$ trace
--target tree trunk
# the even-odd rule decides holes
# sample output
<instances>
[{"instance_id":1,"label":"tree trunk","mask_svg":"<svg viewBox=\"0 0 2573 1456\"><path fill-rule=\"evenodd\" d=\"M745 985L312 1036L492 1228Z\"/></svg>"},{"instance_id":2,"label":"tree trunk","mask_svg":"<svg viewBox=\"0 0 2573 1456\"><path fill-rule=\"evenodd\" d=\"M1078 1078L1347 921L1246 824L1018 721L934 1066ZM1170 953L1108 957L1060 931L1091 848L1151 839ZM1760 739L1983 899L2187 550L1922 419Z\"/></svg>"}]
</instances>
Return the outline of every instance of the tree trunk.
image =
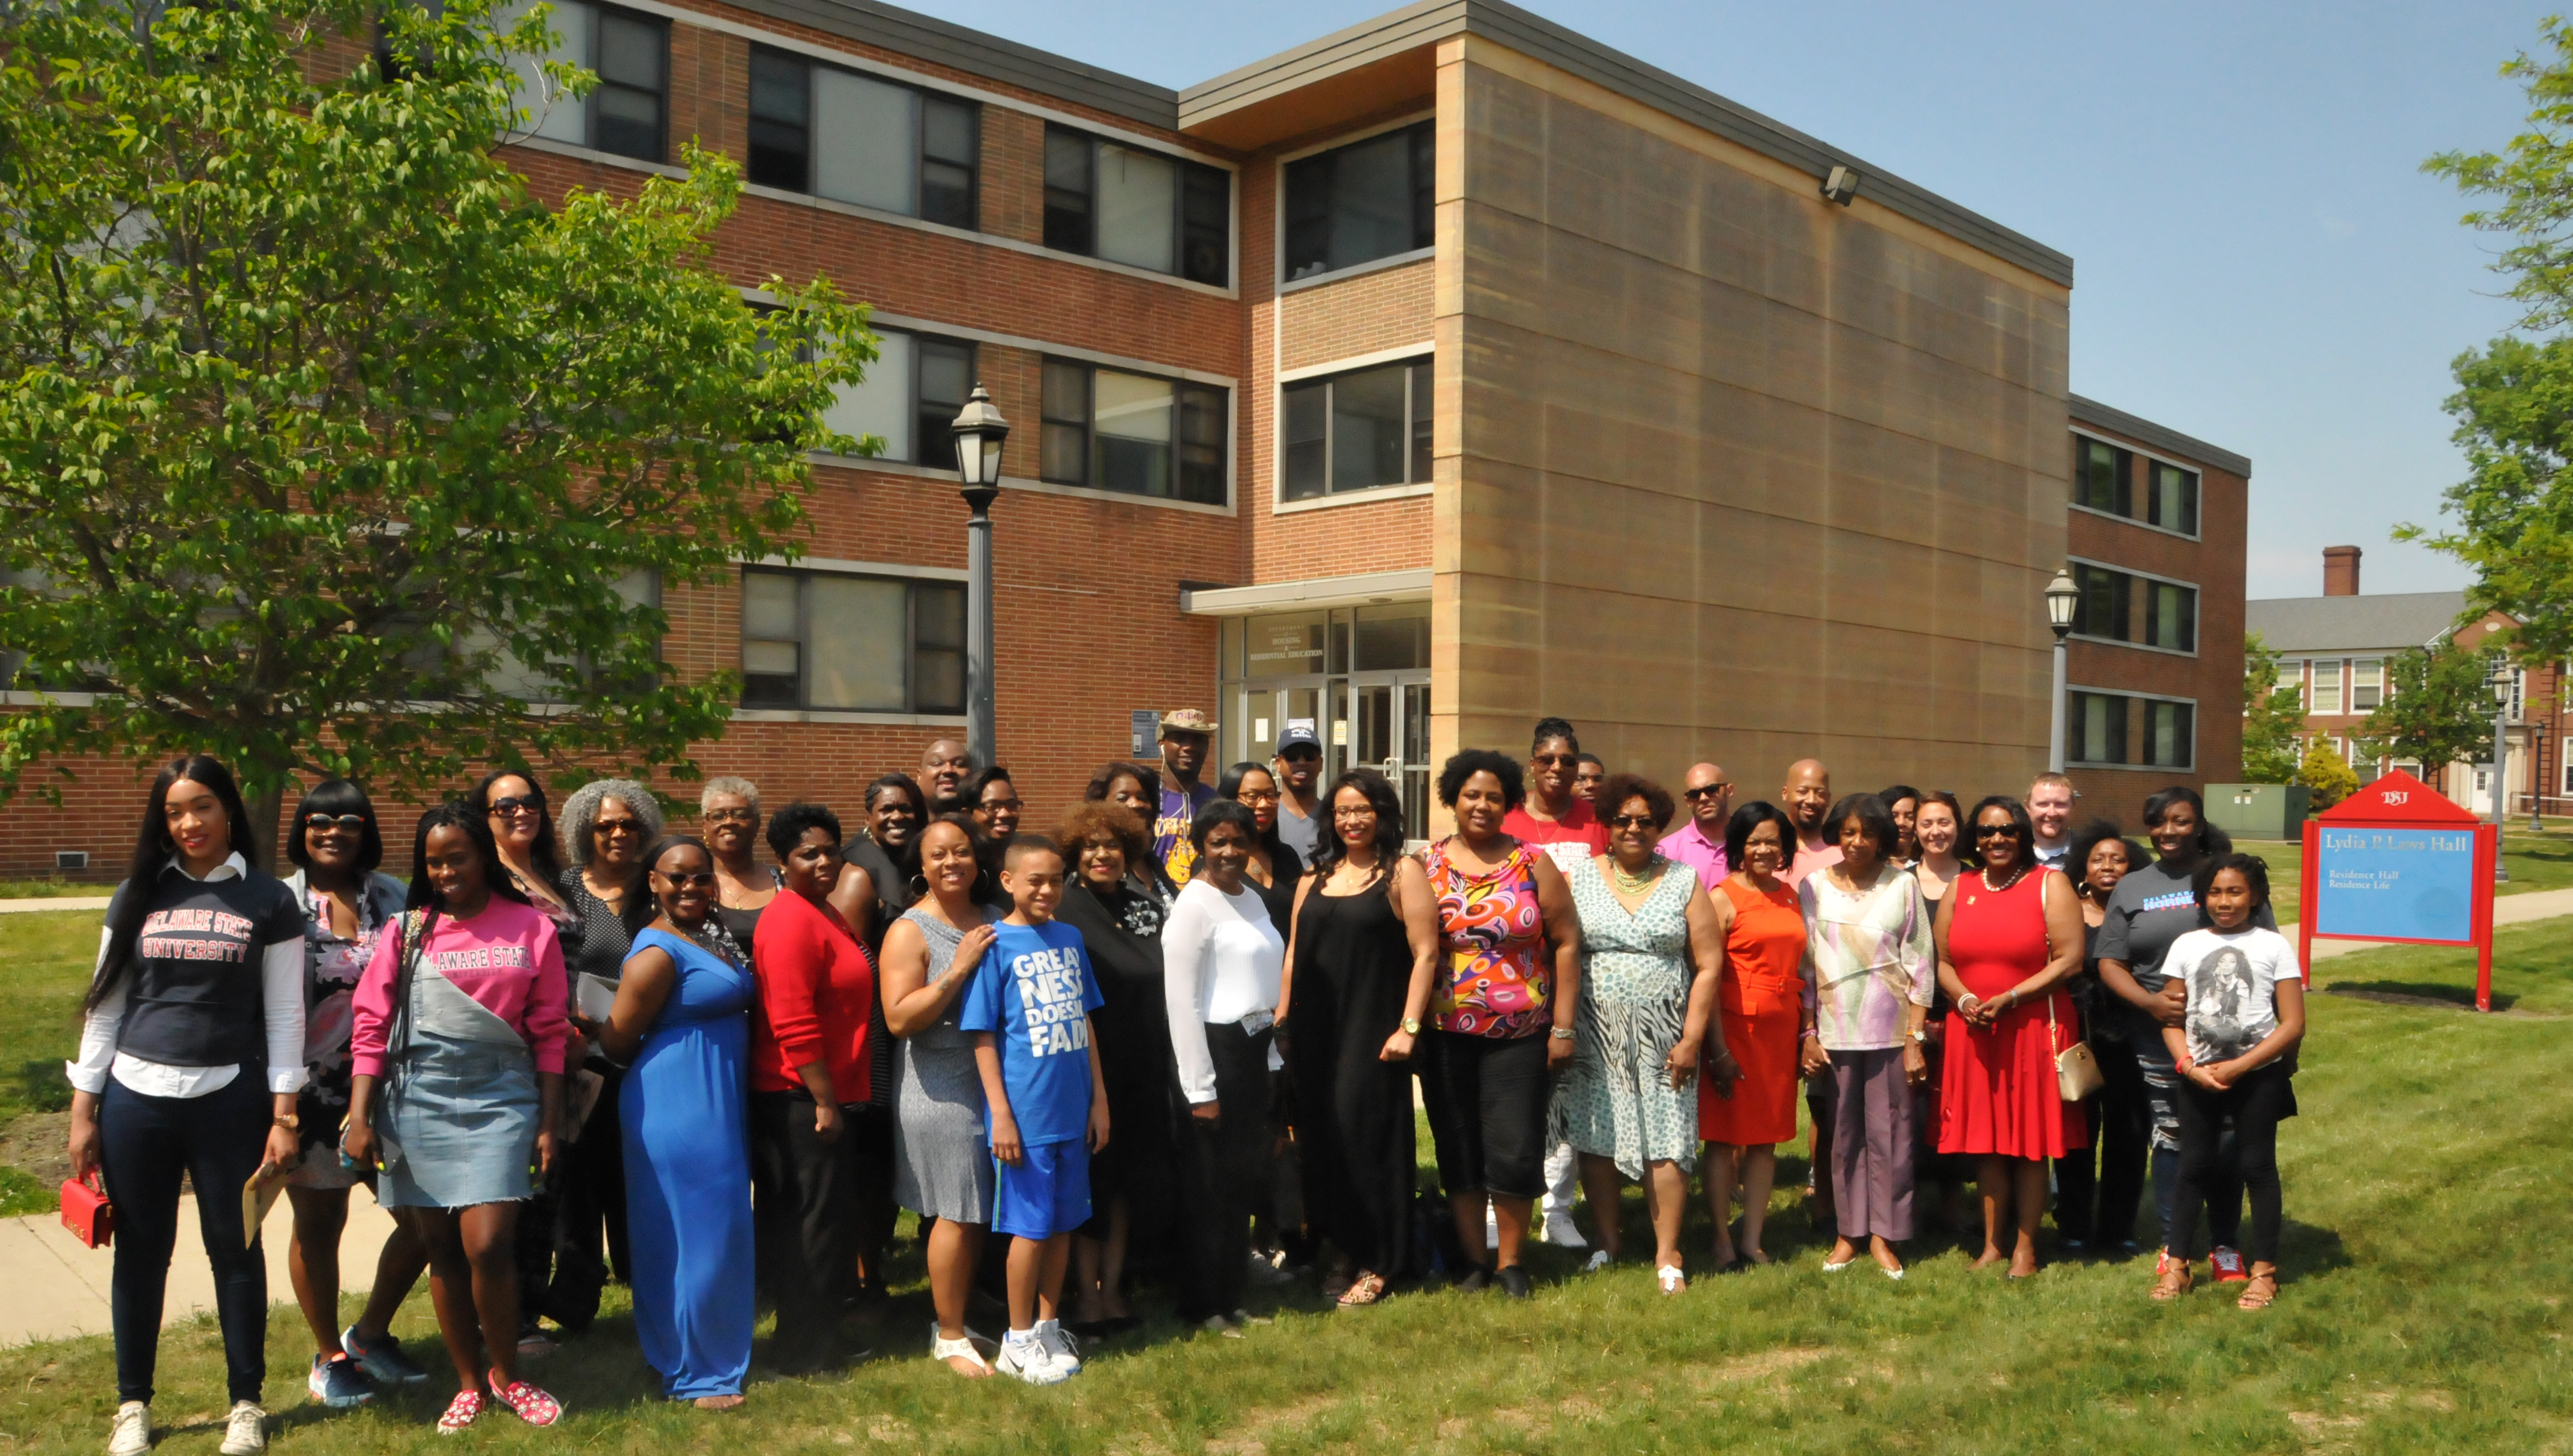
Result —
<instances>
[{"instance_id":1,"label":"tree trunk","mask_svg":"<svg viewBox=\"0 0 2573 1456\"><path fill-rule=\"evenodd\" d=\"M284 798L283 788L272 788L245 795L244 803L252 830L253 858L261 868L277 872L279 866L287 861L279 836L279 824Z\"/></svg>"}]
</instances>

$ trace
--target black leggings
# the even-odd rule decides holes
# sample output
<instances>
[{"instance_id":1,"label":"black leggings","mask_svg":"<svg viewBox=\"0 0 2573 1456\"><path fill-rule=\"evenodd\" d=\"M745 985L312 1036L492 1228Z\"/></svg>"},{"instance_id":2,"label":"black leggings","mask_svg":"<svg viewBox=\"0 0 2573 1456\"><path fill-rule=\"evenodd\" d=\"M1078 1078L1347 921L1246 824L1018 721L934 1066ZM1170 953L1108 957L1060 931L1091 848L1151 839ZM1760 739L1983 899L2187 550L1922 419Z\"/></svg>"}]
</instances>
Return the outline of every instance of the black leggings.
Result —
<instances>
[{"instance_id":1,"label":"black leggings","mask_svg":"<svg viewBox=\"0 0 2573 1456\"><path fill-rule=\"evenodd\" d=\"M1432 1132L1441 1185L1449 1195L1483 1192L1504 1198L1534 1198L1543 1192L1546 1115L1552 1085L1547 1069L1547 1034L1505 1039L1431 1031L1419 1038L1421 1093Z\"/></svg>"},{"instance_id":2,"label":"black leggings","mask_svg":"<svg viewBox=\"0 0 2573 1456\"><path fill-rule=\"evenodd\" d=\"M2250 1262L2275 1264L2281 1219L2281 1194L2275 1154L2276 1124L2292 1110L2292 1081L2284 1065L2272 1064L2246 1076L2221 1093L2186 1081L2177 1090L2176 1105L2181 1143L2175 1228L2183 1231L2165 1251L2176 1257L2187 1257L2187 1232L2193 1230L2206 1188L2228 1180L2227 1174L2237 1171L2251 1207L2251 1232L2245 1252ZM2226 1115L2232 1118L2234 1168L2227 1168L2220 1138Z\"/></svg>"},{"instance_id":3,"label":"black leggings","mask_svg":"<svg viewBox=\"0 0 2573 1456\"><path fill-rule=\"evenodd\" d=\"M260 1402L265 1373L267 1294L265 1255L256 1240L246 1243L240 1190L263 1161L273 1107L260 1068L245 1065L229 1085L195 1098L163 1097L136 1092L110 1077L99 1114L104 1178L115 1216L112 1317L120 1401L152 1402L168 1272L176 1240L182 1173L194 1184L201 1236L213 1271L230 1400Z\"/></svg>"},{"instance_id":4,"label":"black leggings","mask_svg":"<svg viewBox=\"0 0 2573 1456\"><path fill-rule=\"evenodd\" d=\"M1242 1308L1250 1255L1250 1221L1255 1201L1269 1184L1268 1157L1273 1135L1270 1119L1271 1080L1268 1068L1271 1032L1246 1033L1239 1024L1209 1024L1205 1033L1215 1076L1219 1120L1195 1117L1180 1100L1174 1108L1182 1125L1179 1149L1184 1186L1186 1269L1181 1302L1183 1320L1195 1323Z\"/></svg>"}]
</instances>

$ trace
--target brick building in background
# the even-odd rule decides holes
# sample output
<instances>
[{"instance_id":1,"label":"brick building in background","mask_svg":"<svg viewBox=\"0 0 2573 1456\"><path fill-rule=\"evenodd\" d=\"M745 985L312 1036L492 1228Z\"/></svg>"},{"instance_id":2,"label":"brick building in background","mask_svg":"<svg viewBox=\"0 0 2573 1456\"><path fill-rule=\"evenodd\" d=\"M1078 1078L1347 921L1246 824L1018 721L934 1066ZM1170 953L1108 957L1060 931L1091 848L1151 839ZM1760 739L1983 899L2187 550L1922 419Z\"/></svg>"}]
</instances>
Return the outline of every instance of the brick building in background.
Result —
<instances>
[{"instance_id":1,"label":"brick building in background","mask_svg":"<svg viewBox=\"0 0 2573 1456\"><path fill-rule=\"evenodd\" d=\"M805 559L746 563L735 583L667 594L674 669L744 673L744 707L701 767L849 808L863 782L962 726L964 530L943 427L978 378L1013 423L995 521L1000 746L1042 828L1097 764L1129 753L1135 712L1193 704L1221 714L1223 759L1264 756L1287 722L1312 720L1334 763L1388 766L1425 819L1428 766L1464 743L1518 749L1538 714L1567 714L1609 763L1674 780L1692 758L1717 757L1754 793L1800 756L1821 754L1849 786L1901 778L1972 793L2020 789L2046 760L2051 661L2041 591L2069 553L2087 582L2074 660L2083 786L2117 805L2155 785L2236 773L2244 459L2069 393L2070 259L1804 134L1498 0L1426 0L1178 93L868 0L555 0L564 56L603 78L587 102L549 108L505 153L542 197L576 186L629 194L694 138L743 162L750 183L717 260L741 285L822 274L875 308L884 358L833 419L888 440L882 459L817 459ZM119 857L133 830L135 766L82 764L68 814L23 800L0 811L0 876L42 872L58 849Z\"/></svg>"}]
</instances>

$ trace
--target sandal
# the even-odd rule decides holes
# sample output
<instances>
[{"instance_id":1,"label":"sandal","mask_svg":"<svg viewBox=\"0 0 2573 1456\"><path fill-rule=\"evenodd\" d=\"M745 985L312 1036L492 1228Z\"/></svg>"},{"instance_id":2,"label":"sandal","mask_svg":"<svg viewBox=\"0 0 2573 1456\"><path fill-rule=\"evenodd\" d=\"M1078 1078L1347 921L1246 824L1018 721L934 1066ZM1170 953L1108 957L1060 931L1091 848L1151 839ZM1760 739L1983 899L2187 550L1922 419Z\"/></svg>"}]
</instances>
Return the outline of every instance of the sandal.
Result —
<instances>
[{"instance_id":1,"label":"sandal","mask_svg":"<svg viewBox=\"0 0 2573 1456\"><path fill-rule=\"evenodd\" d=\"M2159 1256L2156 1267L2156 1280L2150 1294L2154 1300L2167 1302L2189 1292L2192 1284L2192 1265L2188 1260L2171 1258L2166 1251Z\"/></svg>"},{"instance_id":2,"label":"sandal","mask_svg":"<svg viewBox=\"0 0 2573 1456\"><path fill-rule=\"evenodd\" d=\"M2257 1310L2269 1307L2278 1293L2279 1281L2276 1272L2255 1270L2249 1273L2244 1290L2237 1300L2237 1307L2244 1310Z\"/></svg>"},{"instance_id":3,"label":"sandal","mask_svg":"<svg viewBox=\"0 0 2573 1456\"><path fill-rule=\"evenodd\" d=\"M960 1358L970 1362L975 1369L971 1372L956 1370L958 1374L967 1378L984 1378L992 1373L991 1367L974 1343L970 1329L965 1338L949 1340L939 1336L934 1320L932 1326L933 1338L931 1358L943 1363Z\"/></svg>"},{"instance_id":4,"label":"sandal","mask_svg":"<svg viewBox=\"0 0 2573 1456\"><path fill-rule=\"evenodd\" d=\"M482 1392L471 1390L459 1390L436 1422L435 1429L442 1435L458 1434L470 1427L484 1408Z\"/></svg>"},{"instance_id":5,"label":"sandal","mask_svg":"<svg viewBox=\"0 0 2573 1456\"><path fill-rule=\"evenodd\" d=\"M549 1426L559 1420L563 1408L554 1397L523 1379L517 1379L504 1386L492 1383L490 1389L491 1396L530 1426Z\"/></svg>"},{"instance_id":6,"label":"sandal","mask_svg":"<svg viewBox=\"0 0 2573 1456\"><path fill-rule=\"evenodd\" d=\"M1658 1288L1663 1295L1676 1295L1684 1292L1688 1283L1680 1265L1661 1265L1657 1271Z\"/></svg>"},{"instance_id":7,"label":"sandal","mask_svg":"<svg viewBox=\"0 0 2573 1456\"><path fill-rule=\"evenodd\" d=\"M1353 1308L1371 1305L1383 1298L1387 1291L1386 1280L1372 1272L1360 1273L1337 1298L1337 1306L1341 1308Z\"/></svg>"}]
</instances>

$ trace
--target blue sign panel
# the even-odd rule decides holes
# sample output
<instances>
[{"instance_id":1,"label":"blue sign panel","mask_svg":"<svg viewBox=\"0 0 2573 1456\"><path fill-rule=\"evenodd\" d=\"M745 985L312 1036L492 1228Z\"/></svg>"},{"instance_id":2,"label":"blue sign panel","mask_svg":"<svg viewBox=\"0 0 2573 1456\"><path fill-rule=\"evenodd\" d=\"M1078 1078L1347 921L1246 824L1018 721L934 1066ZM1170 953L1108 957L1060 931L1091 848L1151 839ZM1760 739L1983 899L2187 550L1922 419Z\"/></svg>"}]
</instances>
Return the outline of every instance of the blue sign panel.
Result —
<instances>
[{"instance_id":1,"label":"blue sign panel","mask_svg":"<svg viewBox=\"0 0 2573 1456\"><path fill-rule=\"evenodd\" d=\"M2471 942L2476 837L2471 829L2445 831L2416 828L2319 828L2316 884L2315 931L2321 935L2394 940Z\"/></svg>"}]
</instances>

